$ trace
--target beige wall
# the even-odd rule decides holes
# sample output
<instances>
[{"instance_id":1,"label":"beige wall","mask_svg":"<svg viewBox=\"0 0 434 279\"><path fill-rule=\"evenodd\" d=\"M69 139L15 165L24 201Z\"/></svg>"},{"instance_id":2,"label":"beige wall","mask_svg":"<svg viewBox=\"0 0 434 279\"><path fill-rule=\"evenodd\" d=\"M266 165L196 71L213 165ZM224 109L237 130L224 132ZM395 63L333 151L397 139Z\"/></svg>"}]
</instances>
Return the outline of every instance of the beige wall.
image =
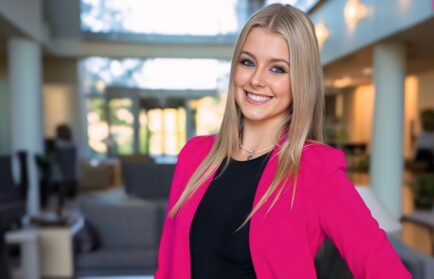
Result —
<instances>
[{"instance_id":1,"label":"beige wall","mask_svg":"<svg viewBox=\"0 0 434 279\"><path fill-rule=\"evenodd\" d=\"M76 66L77 61L76 59L60 58L44 58L43 62L44 74L44 83L67 83L71 85L76 86L77 80L77 64Z\"/></svg>"},{"instance_id":2,"label":"beige wall","mask_svg":"<svg viewBox=\"0 0 434 279\"><path fill-rule=\"evenodd\" d=\"M415 140L416 140L416 134L418 130L419 122L418 124L419 118L418 116L419 112L418 104L419 94L419 84L417 76L407 76L405 84L405 99L404 132L404 159L410 159L413 157Z\"/></svg>"},{"instance_id":3,"label":"beige wall","mask_svg":"<svg viewBox=\"0 0 434 279\"><path fill-rule=\"evenodd\" d=\"M428 108L434 108L434 71L406 77L405 86L405 92L404 139L404 155L405 159L412 159L414 152L414 146L417 136L420 132L420 123L419 114L421 110ZM372 85L364 85L342 94L343 102L343 120L344 128L347 134L347 140L350 142L364 142L371 143L373 123L373 116L375 89Z\"/></svg>"},{"instance_id":4,"label":"beige wall","mask_svg":"<svg viewBox=\"0 0 434 279\"><path fill-rule=\"evenodd\" d=\"M74 122L74 113L73 108L70 104L73 102L72 97L74 93L70 86L65 85L61 84L50 84L43 85L43 109L43 117L44 129L43 133L44 137L54 137L56 128L59 124L68 123L71 127Z\"/></svg>"},{"instance_id":5,"label":"beige wall","mask_svg":"<svg viewBox=\"0 0 434 279\"><path fill-rule=\"evenodd\" d=\"M57 125L64 123L69 124L72 129L74 138L77 137L80 128L78 119L79 119L77 84L77 68L75 59L47 58L44 61L44 75L43 98L43 105L44 109L43 114L44 137L53 137L55 134L55 129Z\"/></svg>"},{"instance_id":6,"label":"beige wall","mask_svg":"<svg viewBox=\"0 0 434 279\"><path fill-rule=\"evenodd\" d=\"M347 142L370 142L371 136L374 101L374 89L372 85L364 85L358 87L351 91L343 93L343 115L344 125L347 136Z\"/></svg>"}]
</instances>

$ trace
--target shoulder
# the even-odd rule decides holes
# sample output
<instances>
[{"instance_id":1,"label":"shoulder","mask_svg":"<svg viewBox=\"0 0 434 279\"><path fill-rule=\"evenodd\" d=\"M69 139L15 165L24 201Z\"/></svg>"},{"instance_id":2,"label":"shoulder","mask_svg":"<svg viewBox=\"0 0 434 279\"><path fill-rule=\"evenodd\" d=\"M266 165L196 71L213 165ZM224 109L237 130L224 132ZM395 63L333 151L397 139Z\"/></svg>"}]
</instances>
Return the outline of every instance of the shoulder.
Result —
<instances>
[{"instance_id":1,"label":"shoulder","mask_svg":"<svg viewBox=\"0 0 434 279\"><path fill-rule=\"evenodd\" d=\"M313 141L306 141L303 148L302 155L302 163L314 167L319 168L324 171L325 170L334 170L340 168L346 168L346 161L344 153L339 149L330 146L319 142Z\"/></svg>"},{"instance_id":2,"label":"shoulder","mask_svg":"<svg viewBox=\"0 0 434 279\"><path fill-rule=\"evenodd\" d=\"M185 148L198 147L205 147L212 144L214 142L216 135L214 134L210 135L205 135L195 136L188 140L186 144L185 143Z\"/></svg>"},{"instance_id":3,"label":"shoulder","mask_svg":"<svg viewBox=\"0 0 434 279\"><path fill-rule=\"evenodd\" d=\"M170 192L169 201L169 208L171 208L180 196L186 185L188 180L203 159L209 151L213 145L215 136L213 134L208 136L196 136L188 140L187 142L181 150L179 154L174 173Z\"/></svg>"},{"instance_id":4,"label":"shoulder","mask_svg":"<svg viewBox=\"0 0 434 279\"><path fill-rule=\"evenodd\" d=\"M347 179L346 172L346 159L344 154L341 150L322 143L314 142L306 142L303 149L300 169L304 170L305 175L314 176L316 181L312 186L312 191L316 193L316 204L318 204L318 199L326 198L330 196L330 191L336 191L338 185L343 185L342 183L346 184Z\"/></svg>"},{"instance_id":5,"label":"shoulder","mask_svg":"<svg viewBox=\"0 0 434 279\"><path fill-rule=\"evenodd\" d=\"M186 153L193 150L199 150L206 149L211 147L215 140L215 136L214 134L212 135L207 135L195 136L188 140L184 146L181 151L181 153Z\"/></svg>"},{"instance_id":6,"label":"shoulder","mask_svg":"<svg viewBox=\"0 0 434 279\"><path fill-rule=\"evenodd\" d=\"M216 135L212 134L214 135L205 135L197 136L193 137L187 141L187 142L181 150L178 157L178 161L181 160L186 160L190 161L194 159L202 158L206 156L210 150L215 140Z\"/></svg>"}]
</instances>

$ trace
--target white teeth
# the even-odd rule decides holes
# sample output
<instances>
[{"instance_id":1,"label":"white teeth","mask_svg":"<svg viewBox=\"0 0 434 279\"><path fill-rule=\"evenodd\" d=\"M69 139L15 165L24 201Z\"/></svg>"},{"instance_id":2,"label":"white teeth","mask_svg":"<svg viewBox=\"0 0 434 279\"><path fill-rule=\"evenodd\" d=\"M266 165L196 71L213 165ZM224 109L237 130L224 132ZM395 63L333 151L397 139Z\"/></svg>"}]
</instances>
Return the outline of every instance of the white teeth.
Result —
<instances>
[{"instance_id":1,"label":"white teeth","mask_svg":"<svg viewBox=\"0 0 434 279\"><path fill-rule=\"evenodd\" d=\"M249 98L255 101L260 102L264 102L268 101L273 97L261 96L255 95L250 93L249 91L247 94Z\"/></svg>"}]
</instances>

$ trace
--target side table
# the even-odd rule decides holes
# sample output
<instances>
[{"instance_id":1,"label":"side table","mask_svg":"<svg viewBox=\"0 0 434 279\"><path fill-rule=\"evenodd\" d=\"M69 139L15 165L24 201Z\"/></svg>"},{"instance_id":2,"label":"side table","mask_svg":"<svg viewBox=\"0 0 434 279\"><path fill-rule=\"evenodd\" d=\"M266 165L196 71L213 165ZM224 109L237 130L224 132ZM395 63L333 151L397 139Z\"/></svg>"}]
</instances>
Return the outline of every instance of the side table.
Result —
<instances>
[{"instance_id":1,"label":"side table","mask_svg":"<svg viewBox=\"0 0 434 279\"><path fill-rule=\"evenodd\" d=\"M38 228L40 235L41 261L41 277L58 278L74 278L73 240L72 242L73 237L83 225L84 222L82 216L67 226L42 227Z\"/></svg>"}]
</instances>

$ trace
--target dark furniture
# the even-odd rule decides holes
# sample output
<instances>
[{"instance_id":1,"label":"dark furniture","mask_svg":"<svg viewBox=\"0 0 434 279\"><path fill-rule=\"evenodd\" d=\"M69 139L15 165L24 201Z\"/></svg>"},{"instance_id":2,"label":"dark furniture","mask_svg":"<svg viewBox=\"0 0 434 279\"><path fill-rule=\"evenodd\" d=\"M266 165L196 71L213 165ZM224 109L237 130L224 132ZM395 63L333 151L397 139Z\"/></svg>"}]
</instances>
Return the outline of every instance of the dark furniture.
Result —
<instances>
[{"instance_id":1,"label":"dark furniture","mask_svg":"<svg viewBox=\"0 0 434 279\"><path fill-rule=\"evenodd\" d=\"M20 223L20 219L25 213L25 208L24 185L18 185L13 180L12 157L7 155L2 155L0 158L0 230L0 278L9 279L10 275L8 263L7 251L5 241L5 232L13 226ZM21 179L20 178L21 183L26 183L25 177L23 178L26 169L25 163L26 157L25 153L20 153L18 161L19 160Z\"/></svg>"},{"instance_id":2,"label":"dark furniture","mask_svg":"<svg viewBox=\"0 0 434 279\"><path fill-rule=\"evenodd\" d=\"M129 162L122 162L122 177L125 190L129 195L139 197L145 200L166 200L169 194L171 182L175 166L174 164L158 164L129 161Z\"/></svg>"}]
</instances>

